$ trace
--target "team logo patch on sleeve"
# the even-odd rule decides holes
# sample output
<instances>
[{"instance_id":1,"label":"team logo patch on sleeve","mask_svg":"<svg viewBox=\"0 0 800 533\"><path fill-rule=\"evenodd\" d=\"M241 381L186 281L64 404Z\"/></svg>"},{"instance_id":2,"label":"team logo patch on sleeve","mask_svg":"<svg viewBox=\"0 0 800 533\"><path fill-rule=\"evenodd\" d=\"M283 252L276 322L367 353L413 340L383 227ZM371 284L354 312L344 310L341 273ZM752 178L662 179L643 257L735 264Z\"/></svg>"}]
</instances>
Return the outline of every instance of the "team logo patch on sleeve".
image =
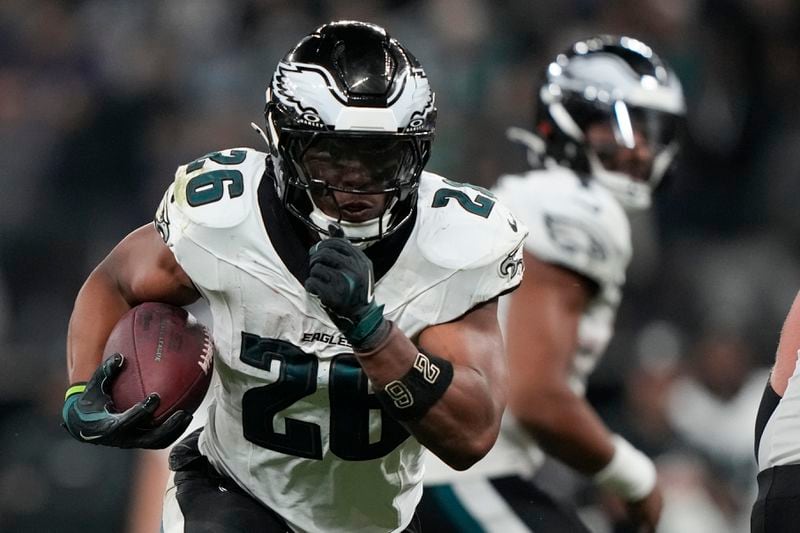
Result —
<instances>
[{"instance_id":1,"label":"team logo patch on sleeve","mask_svg":"<svg viewBox=\"0 0 800 533\"><path fill-rule=\"evenodd\" d=\"M503 259L498 268L498 272L501 278L504 278L510 280L514 279L516 276L521 275L524 269L524 264L522 254L522 244Z\"/></svg>"},{"instance_id":2,"label":"team logo patch on sleeve","mask_svg":"<svg viewBox=\"0 0 800 533\"><path fill-rule=\"evenodd\" d=\"M157 210L154 222L156 229L164 242L166 243L169 241L170 233L170 228L169 230L170 223L168 209L168 204L169 202L168 197L172 197L169 191L164 197Z\"/></svg>"}]
</instances>

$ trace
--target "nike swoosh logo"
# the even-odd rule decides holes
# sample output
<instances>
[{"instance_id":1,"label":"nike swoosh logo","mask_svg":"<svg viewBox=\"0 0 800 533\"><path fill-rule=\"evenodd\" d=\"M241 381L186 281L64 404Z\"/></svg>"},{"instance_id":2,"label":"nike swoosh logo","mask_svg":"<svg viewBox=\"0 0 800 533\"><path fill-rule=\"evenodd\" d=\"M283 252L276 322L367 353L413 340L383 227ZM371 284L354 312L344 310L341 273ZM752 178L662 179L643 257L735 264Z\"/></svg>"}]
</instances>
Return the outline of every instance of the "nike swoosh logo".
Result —
<instances>
[{"instance_id":1,"label":"nike swoosh logo","mask_svg":"<svg viewBox=\"0 0 800 533\"><path fill-rule=\"evenodd\" d=\"M90 441L98 439L102 437L104 435L87 436L83 434L82 429L79 433L82 439L86 441Z\"/></svg>"}]
</instances>

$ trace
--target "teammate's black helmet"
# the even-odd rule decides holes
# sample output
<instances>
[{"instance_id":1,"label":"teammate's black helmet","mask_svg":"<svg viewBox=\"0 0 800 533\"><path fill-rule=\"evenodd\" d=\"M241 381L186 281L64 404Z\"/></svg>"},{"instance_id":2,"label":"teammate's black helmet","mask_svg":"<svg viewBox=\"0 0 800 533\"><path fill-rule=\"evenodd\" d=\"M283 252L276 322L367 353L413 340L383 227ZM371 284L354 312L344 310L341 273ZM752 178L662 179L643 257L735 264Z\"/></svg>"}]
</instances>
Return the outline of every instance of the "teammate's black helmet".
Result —
<instances>
[{"instance_id":1,"label":"teammate's black helmet","mask_svg":"<svg viewBox=\"0 0 800 533\"><path fill-rule=\"evenodd\" d=\"M604 35L576 42L548 65L538 93L536 132L545 142L544 149L548 157L579 172L590 175L608 188L626 208L639 209L650 206L652 193L673 161L678 149L678 129L685 112L684 97L679 79L647 45L633 38ZM634 129L644 134L645 142L653 156L646 179L635 179L631 174L606 168L603 161L620 148L633 149L636 145ZM608 147L608 152L600 153L589 146L585 136L587 127L598 122L606 122L613 130L615 143Z\"/></svg>"},{"instance_id":2,"label":"teammate's black helmet","mask_svg":"<svg viewBox=\"0 0 800 533\"><path fill-rule=\"evenodd\" d=\"M275 168L279 193L286 208L315 231L327 236L329 222L338 222L353 243L369 243L392 233L410 217L415 205L420 175L430 155L430 148L434 133L436 110L427 77L415 58L382 28L364 22L340 21L323 25L299 42L279 63L266 93L266 134ZM351 222L325 213L314 203L313 195L329 194L334 190L360 194L389 194L382 216L362 222ZM355 160L369 174L370 186L351 188L329 183L321 176L315 174L310 154L320 152L333 159Z\"/></svg>"}]
</instances>

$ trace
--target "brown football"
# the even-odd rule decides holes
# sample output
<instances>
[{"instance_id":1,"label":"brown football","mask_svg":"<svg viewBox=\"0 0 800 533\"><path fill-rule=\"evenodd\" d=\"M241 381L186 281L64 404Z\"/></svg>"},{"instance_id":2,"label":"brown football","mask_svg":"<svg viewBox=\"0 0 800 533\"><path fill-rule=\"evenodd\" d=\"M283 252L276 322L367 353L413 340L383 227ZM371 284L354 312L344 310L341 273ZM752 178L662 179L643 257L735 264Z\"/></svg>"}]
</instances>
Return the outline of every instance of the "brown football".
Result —
<instances>
[{"instance_id":1,"label":"brown football","mask_svg":"<svg viewBox=\"0 0 800 533\"><path fill-rule=\"evenodd\" d=\"M151 393L158 393L160 402L154 414L153 426L159 425L175 412L182 410L193 413L200 405L208 389L212 373L213 347L211 336L207 328L193 319L183 308L161 303L147 302L134 307L121 318L112 331L105 346L104 358L118 352L125 358L121 372L111 381L110 393L116 411L124 411L142 400Z\"/></svg>"}]
</instances>

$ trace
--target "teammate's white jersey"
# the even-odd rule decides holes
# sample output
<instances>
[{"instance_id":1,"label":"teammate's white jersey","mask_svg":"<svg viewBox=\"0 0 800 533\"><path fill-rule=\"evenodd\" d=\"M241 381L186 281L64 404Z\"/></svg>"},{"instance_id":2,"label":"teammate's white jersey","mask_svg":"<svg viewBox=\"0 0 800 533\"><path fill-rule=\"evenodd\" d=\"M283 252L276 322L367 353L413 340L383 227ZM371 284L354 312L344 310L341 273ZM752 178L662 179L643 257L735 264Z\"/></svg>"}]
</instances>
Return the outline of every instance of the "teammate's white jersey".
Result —
<instances>
[{"instance_id":1,"label":"teammate's white jersey","mask_svg":"<svg viewBox=\"0 0 800 533\"><path fill-rule=\"evenodd\" d=\"M608 191L595 182L583 180L569 169L556 166L543 170L530 171L522 175L501 176L494 190L495 195L528 227L530 233L523 246L526 251L540 260L572 270L596 283L598 289L579 322L578 347L570 373L569 385L576 394L583 395L588 377L604 352L613 333L613 325L625 279L625 272L632 254L629 222L623 209ZM488 455L466 472L456 472L434 457L429 457L425 483L438 484L473 477L489 477L513 474L532 475L542 464L544 455L530 434L521 427L510 413L506 412L498 441ZM501 300L501 313L505 311L507 302Z\"/></svg>"},{"instance_id":2,"label":"teammate's white jersey","mask_svg":"<svg viewBox=\"0 0 800 533\"><path fill-rule=\"evenodd\" d=\"M178 170L174 184L168 190L156 216L156 225L180 264L209 303L213 317L216 350L214 368L219 378L199 447L217 469L234 479L250 494L280 514L297 531L344 532L399 531L408 525L422 492L423 447L382 410L348 344L315 299L308 294L295 273L309 261L275 193L271 173L265 173L267 155L250 149L235 149L209 155ZM527 229L485 191L452 182L431 173L422 173L414 226L392 266L375 284L375 300L385 306L384 314L414 341L427 326L452 321L476 306L518 286L522 275L521 245Z\"/></svg>"}]
</instances>

